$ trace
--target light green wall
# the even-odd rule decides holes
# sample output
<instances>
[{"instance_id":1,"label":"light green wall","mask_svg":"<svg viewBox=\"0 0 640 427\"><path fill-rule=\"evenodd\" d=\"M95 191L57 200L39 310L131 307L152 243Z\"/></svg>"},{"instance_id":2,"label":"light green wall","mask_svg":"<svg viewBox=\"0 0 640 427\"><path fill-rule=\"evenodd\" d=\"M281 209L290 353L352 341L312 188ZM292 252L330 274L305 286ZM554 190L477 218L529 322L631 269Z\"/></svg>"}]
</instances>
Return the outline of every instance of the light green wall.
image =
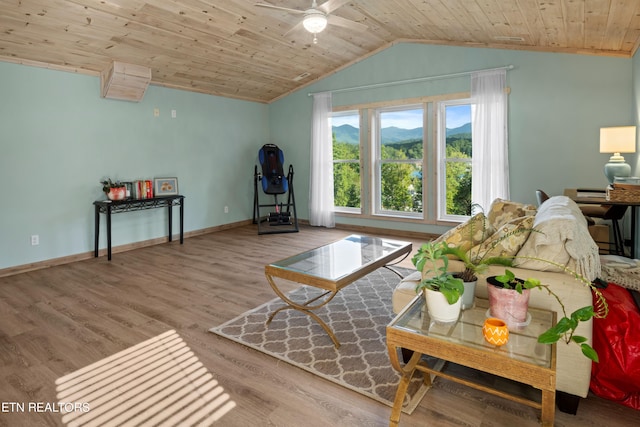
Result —
<instances>
[{"instance_id":1,"label":"light green wall","mask_svg":"<svg viewBox=\"0 0 640 427\"><path fill-rule=\"evenodd\" d=\"M539 187L555 195L565 187L606 185L601 169L608 156L598 153L598 127L639 122L640 60L589 56L407 44L398 44L272 104L267 105L150 86L140 104L99 98L99 79L95 77L0 62L0 176L3 200L0 206L0 269L92 251L93 247L93 200L103 198L98 181L103 178L126 179L178 176L180 190L186 197L185 231L197 230L252 218L253 170L259 148L266 143L276 143L284 150L286 166L293 164L296 172L294 182L299 218L308 218L308 174L310 147L312 99L306 93L513 64L516 68L508 73L509 86L511 187L513 199L534 203L534 190ZM339 94L334 97L335 106L469 90L467 77ZM164 209L114 215L114 246L166 235ZM404 223L351 220L356 224L439 233L445 229ZM30 235L39 234L40 246L30 246ZM160 108L160 117L153 118L153 108ZM170 119L171 109L177 110L177 119ZM103 231L99 247L107 246ZM230 214L223 214L224 205L230 206Z\"/></svg>"},{"instance_id":2,"label":"light green wall","mask_svg":"<svg viewBox=\"0 0 640 427\"><path fill-rule=\"evenodd\" d=\"M352 66L272 104L270 108L270 137L294 156L289 157L299 170L309 165L312 100L308 93L365 85L511 65L516 67L508 72L509 98L509 126L511 199L535 204L535 190L540 187L550 194L561 194L564 188L582 186L604 187L607 183L601 169L609 156L598 152L599 127L632 124L632 61L628 59L565 54L410 44L399 44L370 57ZM469 77L439 80L338 94L334 98L334 106L431 95L469 90ZM392 222L368 221L338 218L337 222L362 224L372 226L439 233L443 231L442 227ZM298 173L297 190L298 210L303 217L308 216L308 178Z\"/></svg>"},{"instance_id":3,"label":"light green wall","mask_svg":"<svg viewBox=\"0 0 640 427\"><path fill-rule=\"evenodd\" d=\"M100 98L99 77L88 76L0 62L0 176L2 201L0 205L0 269L55 258L87 252L93 250L93 200L104 198L99 181L105 177L126 180L167 176L179 178L179 192L185 195L185 232L252 218L253 166L257 160L257 150L268 140L268 105L150 86L141 102L137 103ZM113 215L113 245L120 245L166 235L166 209ZM29 237L34 234L40 235L40 246L31 246ZM106 247L103 214L100 247ZM178 231L178 216L175 208L174 233ZM178 116L173 120L169 112L174 108ZM160 117L154 117L153 109L160 108ZM223 205L229 206L229 214L224 214Z\"/></svg>"}]
</instances>

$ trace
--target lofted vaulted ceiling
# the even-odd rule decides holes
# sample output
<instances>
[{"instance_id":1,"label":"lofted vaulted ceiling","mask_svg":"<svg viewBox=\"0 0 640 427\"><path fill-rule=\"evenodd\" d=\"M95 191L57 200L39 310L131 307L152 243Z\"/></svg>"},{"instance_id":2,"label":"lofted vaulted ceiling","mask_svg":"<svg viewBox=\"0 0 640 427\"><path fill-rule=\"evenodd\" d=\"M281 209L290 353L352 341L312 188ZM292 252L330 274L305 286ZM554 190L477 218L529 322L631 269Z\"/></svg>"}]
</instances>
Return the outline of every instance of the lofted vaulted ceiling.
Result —
<instances>
[{"instance_id":1,"label":"lofted vaulted ceiling","mask_svg":"<svg viewBox=\"0 0 640 427\"><path fill-rule=\"evenodd\" d=\"M309 0L0 0L0 60L96 75L108 67L113 60L149 67L152 72L152 84L216 95L262 102L270 102L397 42L412 41L426 43L631 57L638 47L640 36L640 0L331 0L324 6L332 10L331 15L364 24L367 29L359 30L331 24L318 37L318 43L314 45L312 35L301 28L289 31L302 20L302 16L275 9L254 6L258 2L304 11L312 5ZM324 0L317 2L322 8Z\"/></svg>"}]
</instances>

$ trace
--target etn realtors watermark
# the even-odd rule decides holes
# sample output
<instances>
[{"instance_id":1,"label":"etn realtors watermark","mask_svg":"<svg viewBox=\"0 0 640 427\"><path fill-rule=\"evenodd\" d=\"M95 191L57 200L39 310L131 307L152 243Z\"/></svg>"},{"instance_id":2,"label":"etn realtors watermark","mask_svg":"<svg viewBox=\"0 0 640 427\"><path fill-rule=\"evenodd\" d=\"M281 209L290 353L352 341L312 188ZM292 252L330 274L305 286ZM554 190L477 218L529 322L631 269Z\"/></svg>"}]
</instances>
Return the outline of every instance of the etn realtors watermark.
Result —
<instances>
[{"instance_id":1,"label":"etn realtors watermark","mask_svg":"<svg viewBox=\"0 0 640 427\"><path fill-rule=\"evenodd\" d=\"M64 413L80 412L85 413L90 411L90 406L88 402L0 402L0 413Z\"/></svg>"}]
</instances>

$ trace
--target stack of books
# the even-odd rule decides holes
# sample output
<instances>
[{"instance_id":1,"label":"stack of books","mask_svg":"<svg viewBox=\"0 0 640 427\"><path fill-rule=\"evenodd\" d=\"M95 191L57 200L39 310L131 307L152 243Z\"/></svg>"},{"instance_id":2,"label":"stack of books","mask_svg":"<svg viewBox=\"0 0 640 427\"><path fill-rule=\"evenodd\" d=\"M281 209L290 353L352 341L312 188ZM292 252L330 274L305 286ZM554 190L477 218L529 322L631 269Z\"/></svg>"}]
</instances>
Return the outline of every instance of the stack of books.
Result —
<instances>
[{"instance_id":1,"label":"stack of books","mask_svg":"<svg viewBox=\"0 0 640 427\"><path fill-rule=\"evenodd\" d=\"M132 197L139 199L144 199L153 198L153 180L138 180L133 182L132 191L133 189Z\"/></svg>"}]
</instances>

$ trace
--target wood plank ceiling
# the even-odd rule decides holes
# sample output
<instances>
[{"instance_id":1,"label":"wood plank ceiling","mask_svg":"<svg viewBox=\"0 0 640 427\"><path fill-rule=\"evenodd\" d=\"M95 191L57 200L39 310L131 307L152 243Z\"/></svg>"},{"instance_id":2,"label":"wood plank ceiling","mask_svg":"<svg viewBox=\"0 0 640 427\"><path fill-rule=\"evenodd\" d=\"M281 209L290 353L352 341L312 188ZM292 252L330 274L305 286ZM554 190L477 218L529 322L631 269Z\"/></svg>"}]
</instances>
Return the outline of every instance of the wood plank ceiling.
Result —
<instances>
[{"instance_id":1,"label":"wood plank ceiling","mask_svg":"<svg viewBox=\"0 0 640 427\"><path fill-rule=\"evenodd\" d=\"M367 30L359 31L332 24L318 36L318 44L313 44L312 35L301 28L289 32L304 16L256 6L253 0L0 0L0 60L96 75L114 60L146 66L152 69L152 84L216 95L268 103L395 43L410 41L426 43L631 57L637 49L640 38L640 0L330 0L331 15L365 24ZM304 10L310 7L312 0L264 0L263 2L282 7Z\"/></svg>"}]
</instances>

